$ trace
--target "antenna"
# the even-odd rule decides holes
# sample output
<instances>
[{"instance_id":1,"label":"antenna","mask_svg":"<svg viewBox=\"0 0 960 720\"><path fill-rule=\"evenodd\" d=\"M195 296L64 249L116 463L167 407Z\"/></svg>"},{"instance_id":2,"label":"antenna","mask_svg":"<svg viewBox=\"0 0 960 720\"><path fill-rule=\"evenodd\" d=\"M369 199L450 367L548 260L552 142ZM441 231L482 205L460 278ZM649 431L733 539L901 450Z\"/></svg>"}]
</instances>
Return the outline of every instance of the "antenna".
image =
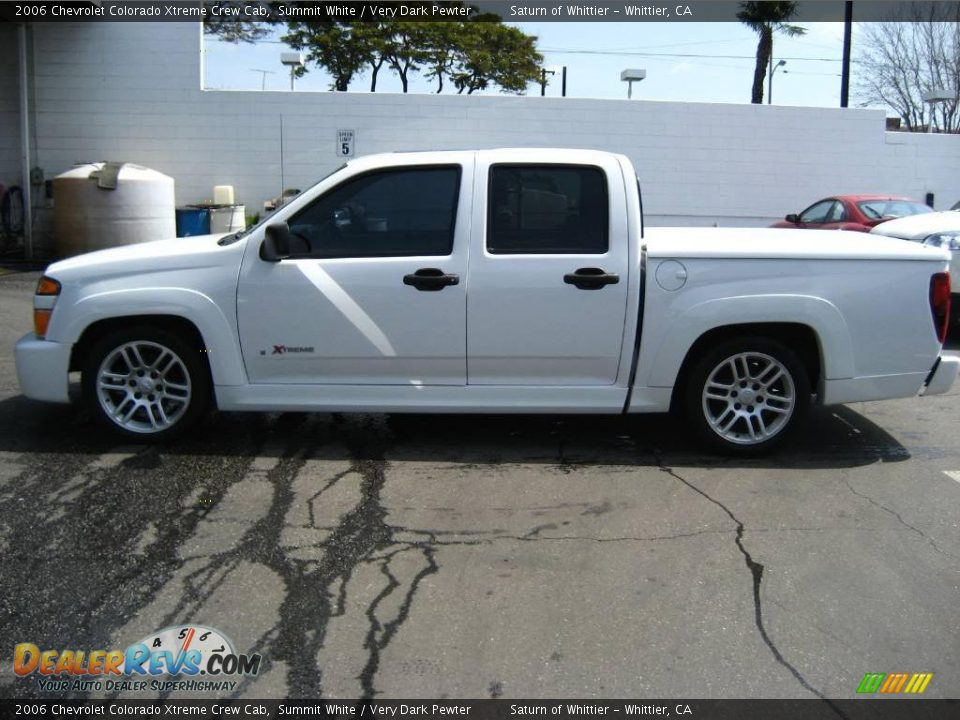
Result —
<instances>
[{"instance_id":1,"label":"antenna","mask_svg":"<svg viewBox=\"0 0 960 720\"><path fill-rule=\"evenodd\" d=\"M262 78L261 91L265 90L265 82L267 74L276 74L275 71L266 70L260 69L249 69L253 72L258 72L262 74Z\"/></svg>"}]
</instances>

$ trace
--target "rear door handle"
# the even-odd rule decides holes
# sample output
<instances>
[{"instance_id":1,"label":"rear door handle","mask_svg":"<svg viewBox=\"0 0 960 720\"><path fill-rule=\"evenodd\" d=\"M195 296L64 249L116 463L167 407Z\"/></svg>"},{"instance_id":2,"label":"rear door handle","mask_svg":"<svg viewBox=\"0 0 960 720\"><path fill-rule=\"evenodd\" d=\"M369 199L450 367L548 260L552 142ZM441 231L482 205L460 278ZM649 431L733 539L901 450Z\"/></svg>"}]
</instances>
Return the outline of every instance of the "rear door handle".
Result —
<instances>
[{"instance_id":1,"label":"rear door handle","mask_svg":"<svg viewBox=\"0 0 960 720\"><path fill-rule=\"evenodd\" d=\"M412 286L421 291L438 291L447 286L459 284L459 276L456 274L448 274L437 268L421 268L414 273L405 275L402 280L405 285Z\"/></svg>"},{"instance_id":2,"label":"rear door handle","mask_svg":"<svg viewBox=\"0 0 960 720\"><path fill-rule=\"evenodd\" d=\"M564 283L573 285L579 289L586 290L596 290L608 285L619 283L619 275L615 273L609 273L599 268L586 267L564 275Z\"/></svg>"}]
</instances>

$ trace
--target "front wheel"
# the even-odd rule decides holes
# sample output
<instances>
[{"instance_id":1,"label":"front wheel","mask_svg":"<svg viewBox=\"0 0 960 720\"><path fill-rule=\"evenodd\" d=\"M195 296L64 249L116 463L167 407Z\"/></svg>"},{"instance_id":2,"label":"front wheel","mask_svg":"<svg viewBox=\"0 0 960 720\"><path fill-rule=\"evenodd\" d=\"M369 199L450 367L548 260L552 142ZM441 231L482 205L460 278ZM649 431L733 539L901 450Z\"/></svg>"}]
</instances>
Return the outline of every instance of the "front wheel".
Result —
<instances>
[{"instance_id":1,"label":"front wheel","mask_svg":"<svg viewBox=\"0 0 960 720\"><path fill-rule=\"evenodd\" d=\"M210 384L208 375L198 349L175 334L161 328L137 327L111 333L94 344L89 352L83 371L84 398L91 412L106 426L120 435L145 441L166 440L182 434L201 418L209 403Z\"/></svg>"},{"instance_id":2,"label":"front wheel","mask_svg":"<svg viewBox=\"0 0 960 720\"><path fill-rule=\"evenodd\" d=\"M784 441L804 419L811 401L810 381L804 366L792 350L780 342L764 338L741 338L722 343L710 351L698 362L689 376L684 405L688 419L703 441L725 454L746 456L763 454Z\"/></svg>"}]
</instances>

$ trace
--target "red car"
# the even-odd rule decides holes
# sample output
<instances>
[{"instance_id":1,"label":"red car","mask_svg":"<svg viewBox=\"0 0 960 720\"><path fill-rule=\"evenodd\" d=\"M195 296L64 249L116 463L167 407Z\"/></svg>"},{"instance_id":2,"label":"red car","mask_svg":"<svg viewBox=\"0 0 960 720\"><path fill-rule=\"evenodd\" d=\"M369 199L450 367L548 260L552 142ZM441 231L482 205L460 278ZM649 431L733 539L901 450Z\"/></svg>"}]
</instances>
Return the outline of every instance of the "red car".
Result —
<instances>
[{"instance_id":1,"label":"red car","mask_svg":"<svg viewBox=\"0 0 960 720\"><path fill-rule=\"evenodd\" d=\"M787 214L785 219L770 226L777 228L834 229L868 232L875 226L885 221L906 216L934 212L930 207L911 198L881 195L839 195L818 201L798 214Z\"/></svg>"}]
</instances>

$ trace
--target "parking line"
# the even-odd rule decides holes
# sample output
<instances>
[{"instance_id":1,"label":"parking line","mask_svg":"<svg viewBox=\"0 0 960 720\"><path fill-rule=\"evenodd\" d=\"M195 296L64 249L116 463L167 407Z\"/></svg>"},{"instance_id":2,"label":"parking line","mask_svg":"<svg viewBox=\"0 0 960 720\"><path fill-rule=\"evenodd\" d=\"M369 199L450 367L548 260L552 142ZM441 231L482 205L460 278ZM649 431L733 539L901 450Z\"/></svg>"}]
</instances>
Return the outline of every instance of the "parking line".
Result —
<instances>
[{"instance_id":1,"label":"parking line","mask_svg":"<svg viewBox=\"0 0 960 720\"><path fill-rule=\"evenodd\" d=\"M945 475L956 481L960 484L960 471L943 471Z\"/></svg>"}]
</instances>

